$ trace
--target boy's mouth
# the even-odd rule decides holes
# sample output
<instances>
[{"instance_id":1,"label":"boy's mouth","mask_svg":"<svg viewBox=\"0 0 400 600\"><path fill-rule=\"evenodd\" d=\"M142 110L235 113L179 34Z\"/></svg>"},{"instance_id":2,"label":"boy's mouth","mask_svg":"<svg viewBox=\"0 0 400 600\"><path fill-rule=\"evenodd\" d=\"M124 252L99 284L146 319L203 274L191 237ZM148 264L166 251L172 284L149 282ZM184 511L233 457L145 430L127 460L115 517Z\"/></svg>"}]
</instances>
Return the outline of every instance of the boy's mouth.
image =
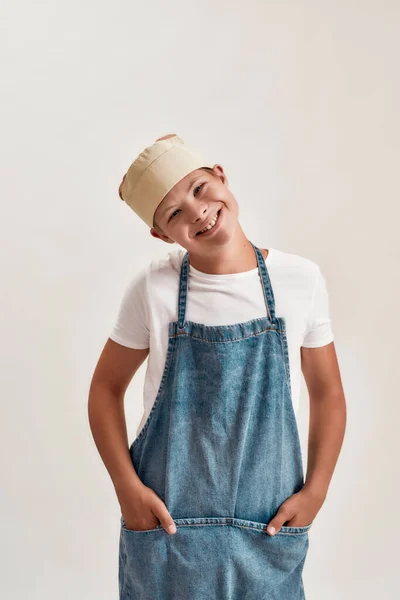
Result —
<instances>
[{"instance_id":1,"label":"boy's mouth","mask_svg":"<svg viewBox=\"0 0 400 600\"><path fill-rule=\"evenodd\" d=\"M200 231L196 233L196 236L200 235L207 232L215 226L218 220L221 209L219 209L214 218L207 227Z\"/></svg>"}]
</instances>

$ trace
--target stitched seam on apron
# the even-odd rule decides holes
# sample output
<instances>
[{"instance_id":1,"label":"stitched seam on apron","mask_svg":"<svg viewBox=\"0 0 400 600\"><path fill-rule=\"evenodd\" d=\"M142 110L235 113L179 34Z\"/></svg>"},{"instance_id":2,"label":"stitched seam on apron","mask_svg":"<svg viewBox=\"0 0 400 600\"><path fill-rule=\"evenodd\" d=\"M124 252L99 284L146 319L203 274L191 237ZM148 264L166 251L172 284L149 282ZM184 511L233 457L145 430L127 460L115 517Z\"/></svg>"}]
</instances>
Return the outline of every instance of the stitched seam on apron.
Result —
<instances>
[{"instance_id":1,"label":"stitched seam on apron","mask_svg":"<svg viewBox=\"0 0 400 600\"><path fill-rule=\"evenodd\" d=\"M181 336L187 336L193 339L202 341L206 343L228 343L236 341L240 341L246 339L257 336L267 331L279 331L275 328L268 328L262 330L259 332L250 334L250 335L238 337L239 338L233 338L226 340L210 340L184 332L175 334L176 337Z\"/></svg>"},{"instance_id":2,"label":"stitched seam on apron","mask_svg":"<svg viewBox=\"0 0 400 600\"><path fill-rule=\"evenodd\" d=\"M168 362L166 362L164 370L156 397L149 414L141 430L135 440L131 443L131 448L135 447L138 442L142 439L147 430L153 415L156 409L159 405L162 399L162 394L170 369L172 363L172 359L174 354L175 348L174 336L169 338L167 352Z\"/></svg>"},{"instance_id":3,"label":"stitched seam on apron","mask_svg":"<svg viewBox=\"0 0 400 600\"><path fill-rule=\"evenodd\" d=\"M229 527L228 532L228 566L227 564L228 572L228 597L230 598L232 597L231 592L231 530ZM227 522L227 525L231 525L231 522Z\"/></svg>"},{"instance_id":4,"label":"stitched seam on apron","mask_svg":"<svg viewBox=\"0 0 400 600\"><path fill-rule=\"evenodd\" d=\"M205 523L183 524L177 524L177 528L188 527L220 527L231 526L239 528L243 528L255 531L260 533L267 534L266 529L257 527L253 527L248 525L240 525L235 523L229 522L224 523ZM151 533L157 531L161 531L165 529L161 526L150 530L130 530L125 527L124 526L124 530L129 533ZM310 528L296 532L292 531L283 531L281 530L274 535L302 535L308 532Z\"/></svg>"},{"instance_id":5,"label":"stitched seam on apron","mask_svg":"<svg viewBox=\"0 0 400 600\"><path fill-rule=\"evenodd\" d=\"M285 378L287 386L287 388L290 394L291 394L291 390L290 377L288 370L286 352L286 351L282 334L280 337L282 350L283 354L283 359L285 371Z\"/></svg>"}]
</instances>

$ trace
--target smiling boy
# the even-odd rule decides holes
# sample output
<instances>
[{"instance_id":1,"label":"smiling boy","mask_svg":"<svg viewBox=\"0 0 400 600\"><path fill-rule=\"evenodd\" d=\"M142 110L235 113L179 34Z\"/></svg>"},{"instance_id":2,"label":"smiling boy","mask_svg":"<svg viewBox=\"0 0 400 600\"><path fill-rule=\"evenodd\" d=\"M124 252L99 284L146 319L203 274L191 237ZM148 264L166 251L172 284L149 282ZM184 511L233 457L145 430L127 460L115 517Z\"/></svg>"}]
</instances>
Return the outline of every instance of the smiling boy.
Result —
<instances>
[{"instance_id":1,"label":"smiling boy","mask_svg":"<svg viewBox=\"0 0 400 600\"><path fill-rule=\"evenodd\" d=\"M304 600L302 572L309 544L308 532L325 499L343 441L346 418L346 406L330 323L326 282L316 262L272 248L260 249L247 239L238 220L239 208L221 164L211 165L173 133L166 135L147 148L135 159L119 186L119 195L150 228L151 236L180 247L136 274L125 292L116 321L97 364L89 395L89 419L96 445L113 482L121 510L119 569L120 599L199 599L238 600L246 599ZM123 408L125 392L136 370L148 358L144 395L144 412L133 442L129 445ZM301 372L309 391L310 411L307 475L303 477L302 456L295 414L298 407Z\"/></svg>"}]
</instances>

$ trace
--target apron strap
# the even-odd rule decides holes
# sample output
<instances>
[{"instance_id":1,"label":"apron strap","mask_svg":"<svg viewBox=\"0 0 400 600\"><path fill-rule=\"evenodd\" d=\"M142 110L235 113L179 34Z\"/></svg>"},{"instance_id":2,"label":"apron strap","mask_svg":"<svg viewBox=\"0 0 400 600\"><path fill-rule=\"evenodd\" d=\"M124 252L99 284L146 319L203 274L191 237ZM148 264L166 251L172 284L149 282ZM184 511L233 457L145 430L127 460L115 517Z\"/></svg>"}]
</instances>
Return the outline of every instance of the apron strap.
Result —
<instances>
[{"instance_id":1,"label":"apron strap","mask_svg":"<svg viewBox=\"0 0 400 600\"><path fill-rule=\"evenodd\" d=\"M261 252L255 245L251 243L255 251L257 259L259 271L262 283L263 290L265 302L269 319L273 324L275 321L275 301L272 287L269 276L268 271L266 267L265 260Z\"/></svg>"}]
</instances>

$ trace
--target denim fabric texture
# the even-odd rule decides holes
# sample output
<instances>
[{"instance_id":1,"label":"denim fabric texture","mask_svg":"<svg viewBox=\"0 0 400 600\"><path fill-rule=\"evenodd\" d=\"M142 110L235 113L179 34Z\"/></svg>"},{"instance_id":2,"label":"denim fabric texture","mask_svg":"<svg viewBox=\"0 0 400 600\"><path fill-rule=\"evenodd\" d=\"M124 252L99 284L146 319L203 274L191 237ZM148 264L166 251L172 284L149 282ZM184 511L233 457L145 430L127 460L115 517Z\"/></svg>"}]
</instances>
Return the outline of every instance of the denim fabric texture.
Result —
<instances>
[{"instance_id":1,"label":"denim fabric texture","mask_svg":"<svg viewBox=\"0 0 400 600\"><path fill-rule=\"evenodd\" d=\"M213 326L185 321L189 260L188 252L183 257L179 282L178 321L169 323L169 340L165 366L157 396L146 422L130 447L132 463L141 481L156 492L165 503L177 527L176 534L168 534L161 525L149 530L128 530L121 514L119 550L119 600L305 600L302 573L309 545L308 532L312 524L301 527L284 526L272 537L266 531L266 527L284 501L304 486L300 441L291 397L289 361L285 319L275 315L274 296L265 261L259 249L253 243L266 303L266 316L233 325Z\"/></svg>"}]
</instances>

